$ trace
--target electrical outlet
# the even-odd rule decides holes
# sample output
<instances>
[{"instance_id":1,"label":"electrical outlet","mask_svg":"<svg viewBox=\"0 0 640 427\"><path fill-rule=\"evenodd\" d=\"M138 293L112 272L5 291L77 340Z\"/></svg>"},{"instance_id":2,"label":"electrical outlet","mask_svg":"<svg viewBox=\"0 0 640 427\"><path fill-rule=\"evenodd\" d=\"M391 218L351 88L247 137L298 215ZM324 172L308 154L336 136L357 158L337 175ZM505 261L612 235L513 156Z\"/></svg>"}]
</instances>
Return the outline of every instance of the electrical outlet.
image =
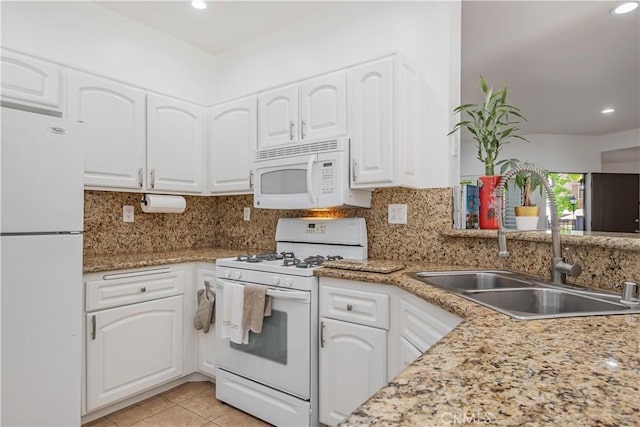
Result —
<instances>
[{"instance_id":1,"label":"electrical outlet","mask_svg":"<svg viewBox=\"0 0 640 427\"><path fill-rule=\"evenodd\" d=\"M245 207L243 210L243 220L246 221L250 221L251 212L251 208L249 207Z\"/></svg>"},{"instance_id":2,"label":"electrical outlet","mask_svg":"<svg viewBox=\"0 0 640 427\"><path fill-rule=\"evenodd\" d=\"M393 224L407 224L407 204L388 204L388 223Z\"/></svg>"},{"instance_id":3,"label":"electrical outlet","mask_svg":"<svg viewBox=\"0 0 640 427\"><path fill-rule=\"evenodd\" d=\"M123 222L128 222L130 223L134 222L134 206L127 205L123 205Z\"/></svg>"}]
</instances>

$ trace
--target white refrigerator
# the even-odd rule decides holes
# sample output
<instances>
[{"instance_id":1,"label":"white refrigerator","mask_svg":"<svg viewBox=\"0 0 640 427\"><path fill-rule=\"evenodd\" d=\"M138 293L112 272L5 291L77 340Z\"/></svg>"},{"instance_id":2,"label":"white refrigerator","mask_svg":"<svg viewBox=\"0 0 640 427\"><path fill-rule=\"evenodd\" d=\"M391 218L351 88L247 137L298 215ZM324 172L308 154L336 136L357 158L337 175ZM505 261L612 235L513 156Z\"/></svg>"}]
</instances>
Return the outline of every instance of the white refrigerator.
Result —
<instances>
[{"instance_id":1,"label":"white refrigerator","mask_svg":"<svg viewBox=\"0 0 640 427\"><path fill-rule=\"evenodd\" d=\"M1 399L0 426L80 426L81 408L81 365L82 297L83 163L82 134L81 123L5 108L1 108L1 209L0 290L1 312Z\"/></svg>"}]
</instances>

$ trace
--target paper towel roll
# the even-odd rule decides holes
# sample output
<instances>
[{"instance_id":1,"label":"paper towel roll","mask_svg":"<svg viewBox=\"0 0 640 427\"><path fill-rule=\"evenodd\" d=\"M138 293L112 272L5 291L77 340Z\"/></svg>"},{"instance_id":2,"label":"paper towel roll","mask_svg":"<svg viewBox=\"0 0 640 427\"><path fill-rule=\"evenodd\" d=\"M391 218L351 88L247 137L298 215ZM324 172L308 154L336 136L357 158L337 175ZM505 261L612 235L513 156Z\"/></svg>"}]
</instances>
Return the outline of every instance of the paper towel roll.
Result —
<instances>
[{"instance_id":1,"label":"paper towel roll","mask_svg":"<svg viewBox=\"0 0 640 427\"><path fill-rule=\"evenodd\" d=\"M146 213L183 213L186 207L186 202L185 198L181 196L146 194L141 203L142 211Z\"/></svg>"}]
</instances>

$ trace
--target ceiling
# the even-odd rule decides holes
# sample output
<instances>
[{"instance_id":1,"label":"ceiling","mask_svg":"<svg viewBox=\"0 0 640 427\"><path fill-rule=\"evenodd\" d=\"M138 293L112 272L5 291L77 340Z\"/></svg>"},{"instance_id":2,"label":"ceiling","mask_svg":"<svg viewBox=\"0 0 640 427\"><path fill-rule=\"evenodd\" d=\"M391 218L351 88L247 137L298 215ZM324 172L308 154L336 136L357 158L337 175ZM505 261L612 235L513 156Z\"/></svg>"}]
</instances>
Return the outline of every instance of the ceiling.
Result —
<instances>
[{"instance_id":1,"label":"ceiling","mask_svg":"<svg viewBox=\"0 0 640 427\"><path fill-rule=\"evenodd\" d=\"M509 84L510 102L520 108L528 121L522 125L522 133L542 133L588 135L602 135L640 127L640 10L615 18L608 11L620 2L603 1L462 1L462 75L461 94L462 102L477 102L481 99L478 76L482 74L496 88ZM314 19L328 8L353 7L354 2L324 1L317 2L227 1L209 2L206 10L194 10L186 1L112 1L99 4L198 47L214 55L296 22ZM613 107L617 112L605 116L599 112L606 107ZM360 2L358 7L367 7L368 2Z\"/></svg>"}]
</instances>

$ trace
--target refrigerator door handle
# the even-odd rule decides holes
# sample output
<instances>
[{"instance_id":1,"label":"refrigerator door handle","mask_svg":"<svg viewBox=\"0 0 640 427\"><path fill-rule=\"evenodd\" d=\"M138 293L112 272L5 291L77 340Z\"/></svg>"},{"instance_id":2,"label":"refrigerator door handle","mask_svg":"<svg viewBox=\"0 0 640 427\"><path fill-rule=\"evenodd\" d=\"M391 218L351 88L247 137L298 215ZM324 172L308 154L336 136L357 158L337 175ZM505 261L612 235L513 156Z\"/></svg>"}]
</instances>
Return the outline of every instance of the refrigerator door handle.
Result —
<instances>
[{"instance_id":1,"label":"refrigerator door handle","mask_svg":"<svg viewBox=\"0 0 640 427\"><path fill-rule=\"evenodd\" d=\"M51 133L61 135L67 134L66 129L59 127L49 127L48 129Z\"/></svg>"},{"instance_id":2,"label":"refrigerator door handle","mask_svg":"<svg viewBox=\"0 0 640 427\"><path fill-rule=\"evenodd\" d=\"M92 340L95 340L96 338L96 316L94 315L92 315L92 329L91 336Z\"/></svg>"}]
</instances>

